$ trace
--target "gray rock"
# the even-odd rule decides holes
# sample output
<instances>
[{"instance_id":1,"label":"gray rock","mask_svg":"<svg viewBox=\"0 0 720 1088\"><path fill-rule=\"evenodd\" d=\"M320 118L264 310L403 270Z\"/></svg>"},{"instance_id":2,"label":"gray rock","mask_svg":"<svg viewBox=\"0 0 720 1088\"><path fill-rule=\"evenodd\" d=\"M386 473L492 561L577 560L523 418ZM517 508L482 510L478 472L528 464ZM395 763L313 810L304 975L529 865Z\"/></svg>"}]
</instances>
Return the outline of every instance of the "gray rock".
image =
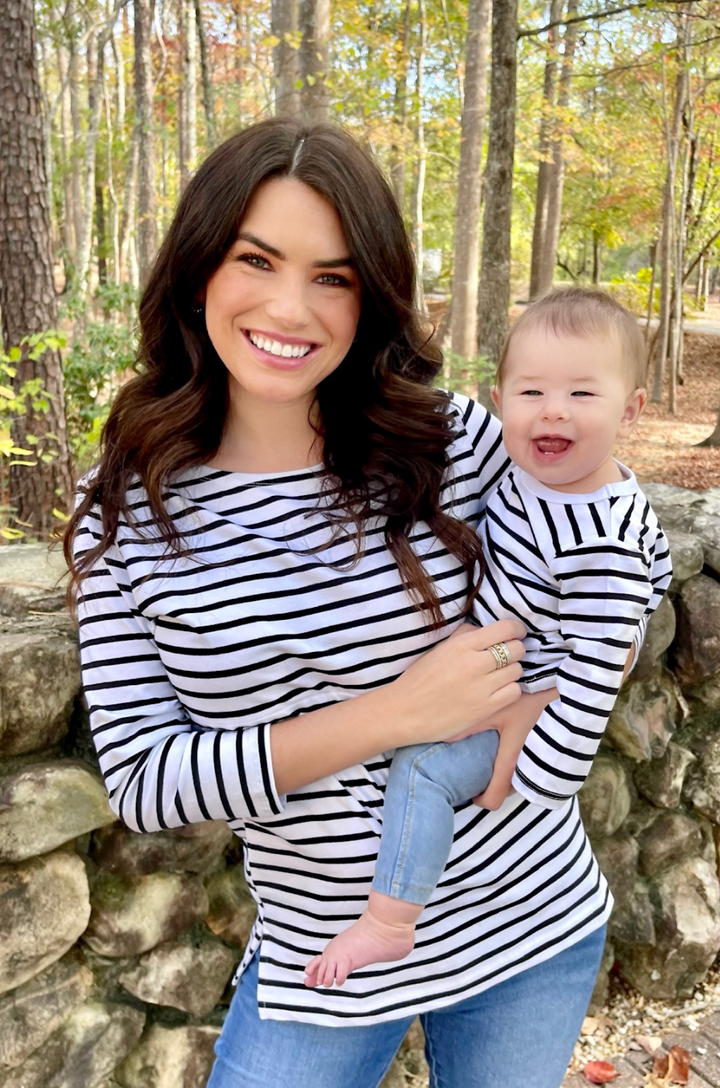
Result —
<instances>
[{"instance_id":1,"label":"gray rock","mask_svg":"<svg viewBox=\"0 0 720 1088\"><path fill-rule=\"evenodd\" d=\"M612 745L623 754L635 760L649 760L662 756L675 729L678 715L678 705L673 682L669 676L663 674L657 677L627 681L621 690L608 722L606 736Z\"/></svg>"},{"instance_id":2,"label":"gray rock","mask_svg":"<svg viewBox=\"0 0 720 1088\"><path fill-rule=\"evenodd\" d=\"M0 998L0 1072L19 1066L60 1026L74 1009L88 998L93 982L92 972L74 956L70 954L33 979Z\"/></svg>"},{"instance_id":3,"label":"gray rock","mask_svg":"<svg viewBox=\"0 0 720 1088\"><path fill-rule=\"evenodd\" d=\"M669 528L665 530L670 546L672 561L673 573L670 592L674 593L678 591L682 584L702 571L704 563L704 555L702 543L696 536L680 530Z\"/></svg>"},{"instance_id":4,"label":"gray rock","mask_svg":"<svg viewBox=\"0 0 720 1088\"><path fill-rule=\"evenodd\" d=\"M611 940L606 940L600 967L588 1008L588 1015L596 1015L607 1002L609 989L609 974L615 962L615 951Z\"/></svg>"},{"instance_id":5,"label":"gray rock","mask_svg":"<svg viewBox=\"0 0 720 1088\"><path fill-rule=\"evenodd\" d=\"M662 758L639 764L633 775L638 790L655 805L671 809L679 805L686 773L695 756L688 749L670 741Z\"/></svg>"},{"instance_id":6,"label":"gray rock","mask_svg":"<svg viewBox=\"0 0 720 1088\"><path fill-rule=\"evenodd\" d=\"M720 736L713 714L708 719L682 731L683 746L687 746L696 758L687 768L682 796L685 803L692 806L702 815L715 824L720 824Z\"/></svg>"},{"instance_id":7,"label":"gray rock","mask_svg":"<svg viewBox=\"0 0 720 1088\"><path fill-rule=\"evenodd\" d=\"M43 620L41 627L19 624L12 632L0 634L0 757L30 752L58 743L67 732L74 701L80 687L80 671L77 643L69 628L69 620L64 618L59 621Z\"/></svg>"},{"instance_id":8,"label":"gray rock","mask_svg":"<svg viewBox=\"0 0 720 1088\"><path fill-rule=\"evenodd\" d=\"M720 671L720 584L713 579L704 575L699 575L686 582L677 598L678 608L678 632L676 658L678 676L683 685L695 685L711 678Z\"/></svg>"},{"instance_id":9,"label":"gray rock","mask_svg":"<svg viewBox=\"0 0 720 1088\"><path fill-rule=\"evenodd\" d=\"M622 975L645 997L651 999L677 1000L691 995L720 950L720 889L715 869L701 858L692 858L660 875L655 882L657 904L655 928L657 944L641 947L617 943L616 948Z\"/></svg>"},{"instance_id":10,"label":"gray rock","mask_svg":"<svg viewBox=\"0 0 720 1088\"><path fill-rule=\"evenodd\" d=\"M703 544L704 562L714 570L720 574L720 500L718 496L719 489L712 489L702 492L691 492L665 485L651 484L643 487L666 529L676 529L692 535Z\"/></svg>"},{"instance_id":11,"label":"gray rock","mask_svg":"<svg viewBox=\"0 0 720 1088\"><path fill-rule=\"evenodd\" d=\"M21 1066L0 1080L0 1088L95 1088L107 1079L116 1067L134 1047L140 1038L145 1020L144 1014L128 1006L89 1002L74 1010L59 1030Z\"/></svg>"},{"instance_id":12,"label":"gray rock","mask_svg":"<svg viewBox=\"0 0 720 1088\"><path fill-rule=\"evenodd\" d=\"M143 875L159 871L171 872L184 871L205 874L218 863L235 836L225 823L220 821L209 821L166 831L140 834L118 823L95 833L90 855L106 871L128 876Z\"/></svg>"},{"instance_id":13,"label":"gray rock","mask_svg":"<svg viewBox=\"0 0 720 1088\"><path fill-rule=\"evenodd\" d=\"M593 840L609 836L618 830L630 811L632 800L632 784L628 773L623 765L609 754L599 753L596 757L589 775L579 794L579 803L584 825L589 836Z\"/></svg>"},{"instance_id":14,"label":"gray rock","mask_svg":"<svg viewBox=\"0 0 720 1088\"><path fill-rule=\"evenodd\" d=\"M690 817L679 812L662 812L654 822L640 835L639 842L640 851L639 862L640 872L647 876L654 876L688 858L701 855L702 835L697 822Z\"/></svg>"},{"instance_id":15,"label":"gray rock","mask_svg":"<svg viewBox=\"0 0 720 1088\"><path fill-rule=\"evenodd\" d=\"M164 941L171 940L204 918L208 910L208 899L204 887L197 877L166 873L156 873L137 877L124 877L102 874L93 888L91 920L83 938L94 951L103 956L118 957L136 955L148 951Z\"/></svg>"},{"instance_id":16,"label":"gray rock","mask_svg":"<svg viewBox=\"0 0 720 1088\"><path fill-rule=\"evenodd\" d=\"M644 946L654 944L656 938L654 922L654 913L649 890L647 883L638 878L631 889L623 894L617 899L608 927L608 935L615 941L627 946Z\"/></svg>"},{"instance_id":17,"label":"gray rock","mask_svg":"<svg viewBox=\"0 0 720 1088\"><path fill-rule=\"evenodd\" d=\"M219 1029L207 1026L186 1026L169 1028L154 1023L116 1071L115 1078L120 1088L205 1088L214 1060L213 1046L219 1034Z\"/></svg>"},{"instance_id":18,"label":"gray rock","mask_svg":"<svg viewBox=\"0 0 720 1088\"><path fill-rule=\"evenodd\" d=\"M246 946L257 912L256 905L246 885L242 865L238 865L213 875L206 883L209 900L209 909L206 922L211 931L225 941L241 948Z\"/></svg>"},{"instance_id":19,"label":"gray rock","mask_svg":"<svg viewBox=\"0 0 720 1088\"><path fill-rule=\"evenodd\" d=\"M81 765L70 762L45 762L32 764L4 775L0 766L0 861L18 861L47 852L93 829L115 822L116 818L109 807L106 790L100 778Z\"/></svg>"},{"instance_id":20,"label":"gray rock","mask_svg":"<svg viewBox=\"0 0 720 1088\"><path fill-rule=\"evenodd\" d=\"M0 615L17 617L27 615L28 611L54 613L64 609L67 580L67 569L61 549L55 545L51 550L47 544L28 544L22 543L11 547L5 546L0 550Z\"/></svg>"},{"instance_id":21,"label":"gray rock","mask_svg":"<svg viewBox=\"0 0 720 1088\"><path fill-rule=\"evenodd\" d=\"M60 851L11 866L0 866L0 995L30 980L64 955L85 930L90 914L89 890L85 867L76 855Z\"/></svg>"},{"instance_id":22,"label":"gray rock","mask_svg":"<svg viewBox=\"0 0 720 1088\"><path fill-rule=\"evenodd\" d=\"M661 656L672 643L675 636L677 624L675 610L670 598L666 595L662 599L658 607L651 616L647 627L646 636L635 666L630 677L631 681L648 678L657 672Z\"/></svg>"},{"instance_id":23,"label":"gray rock","mask_svg":"<svg viewBox=\"0 0 720 1088\"><path fill-rule=\"evenodd\" d=\"M173 1007L199 1018L207 1016L218 1004L237 962L237 957L229 948L217 941L205 941L198 947L177 942L168 942L145 954L135 966L120 976L120 981L127 991L142 1000L153 1004Z\"/></svg>"},{"instance_id":24,"label":"gray rock","mask_svg":"<svg viewBox=\"0 0 720 1088\"><path fill-rule=\"evenodd\" d=\"M595 856L616 900L632 890L636 881L638 869L639 847L635 839L626 834L619 833L611 837L598 841L594 847Z\"/></svg>"}]
</instances>

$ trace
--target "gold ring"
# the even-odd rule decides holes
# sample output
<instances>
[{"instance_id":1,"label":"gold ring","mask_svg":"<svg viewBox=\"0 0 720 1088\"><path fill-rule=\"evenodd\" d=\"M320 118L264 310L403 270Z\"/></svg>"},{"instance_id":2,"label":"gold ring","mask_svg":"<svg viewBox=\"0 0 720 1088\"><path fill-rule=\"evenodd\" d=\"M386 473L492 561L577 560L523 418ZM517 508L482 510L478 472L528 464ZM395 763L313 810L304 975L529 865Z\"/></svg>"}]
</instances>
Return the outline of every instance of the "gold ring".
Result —
<instances>
[{"instance_id":1,"label":"gold ring","mask_svg":"<svg viewBox=\"0 0 720 1088\"><path fill-rule=\"evenodd\" d=\"M498 669L505 667L511 663L512 659L508 646L503 641L490 646L489 649L495 660L496 664L495 668Z\"/></svg>"}]
</instances>

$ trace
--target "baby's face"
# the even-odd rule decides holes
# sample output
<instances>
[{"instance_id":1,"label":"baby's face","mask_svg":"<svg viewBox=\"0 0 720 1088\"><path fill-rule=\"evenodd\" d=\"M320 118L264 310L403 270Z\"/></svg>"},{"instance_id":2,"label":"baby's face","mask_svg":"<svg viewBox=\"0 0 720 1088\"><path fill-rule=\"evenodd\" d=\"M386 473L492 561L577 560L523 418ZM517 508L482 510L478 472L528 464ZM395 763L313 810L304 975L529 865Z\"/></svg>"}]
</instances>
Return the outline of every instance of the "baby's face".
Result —
<instances>
[{"instance_id":1,"label":"baby's face","mask_svg":"<svg viewBox=\"0 0 720 1088\"><path fill-rule=\"evenodd\" d=\"M501 388L493 389L493 397L502 419L504 443L512 460L531 475L551 488L564 492L589 493L620 478L612 453L615 441L630 434L647 399L643 390L633 389L619 341L613 336L602 338L561 337L546 329L536 328L514 337L504 364Z\"/></svg>"}]
</instances>

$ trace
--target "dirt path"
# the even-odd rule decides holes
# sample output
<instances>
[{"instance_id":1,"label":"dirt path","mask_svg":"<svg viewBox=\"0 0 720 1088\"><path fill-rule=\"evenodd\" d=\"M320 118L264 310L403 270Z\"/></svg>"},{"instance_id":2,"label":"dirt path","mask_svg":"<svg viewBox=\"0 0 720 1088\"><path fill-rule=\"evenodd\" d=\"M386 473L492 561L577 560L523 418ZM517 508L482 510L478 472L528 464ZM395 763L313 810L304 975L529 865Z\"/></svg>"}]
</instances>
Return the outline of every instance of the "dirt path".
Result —
<instances>
[{"instance_id":1,"label":"dirt path","mask_svg":"<svg viewBox=\"0 0 720 1088\"><path fill-rule=\"evenodd\" d=\"M665 405L649 404L633 436L617 446L617 456L636 472L640 483L654 481L700 490L720 486L720 449L697 448L697 444L706 438L714 429L720 404L720 322L711 322L717 325L718 332L700 332L688 329L685 337L684 384L678 387L678 411L674 417L669 414Z\"/></svg>"}]
</instances>

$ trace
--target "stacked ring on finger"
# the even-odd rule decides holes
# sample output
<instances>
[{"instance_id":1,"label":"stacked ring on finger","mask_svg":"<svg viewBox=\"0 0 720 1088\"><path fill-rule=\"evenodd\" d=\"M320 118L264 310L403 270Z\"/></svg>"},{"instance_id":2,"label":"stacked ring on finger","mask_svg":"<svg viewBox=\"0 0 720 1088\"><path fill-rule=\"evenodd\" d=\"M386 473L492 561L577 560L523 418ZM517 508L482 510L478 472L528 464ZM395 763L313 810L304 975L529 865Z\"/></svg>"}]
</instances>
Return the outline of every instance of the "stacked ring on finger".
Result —
<instances>
[{"instance_id":1,"label":"stacked ring on finger","mask_svg":"<svg viewBox=\"0 0 720 1088\"><path fill-rule=\"evenodd\" d=\"M499 642L490 646L489 650L493 657L496 663L494 668L499 669L505 667L511 663L512 657L507 644L503 642Z\"/></svg>"}]
</instances>

